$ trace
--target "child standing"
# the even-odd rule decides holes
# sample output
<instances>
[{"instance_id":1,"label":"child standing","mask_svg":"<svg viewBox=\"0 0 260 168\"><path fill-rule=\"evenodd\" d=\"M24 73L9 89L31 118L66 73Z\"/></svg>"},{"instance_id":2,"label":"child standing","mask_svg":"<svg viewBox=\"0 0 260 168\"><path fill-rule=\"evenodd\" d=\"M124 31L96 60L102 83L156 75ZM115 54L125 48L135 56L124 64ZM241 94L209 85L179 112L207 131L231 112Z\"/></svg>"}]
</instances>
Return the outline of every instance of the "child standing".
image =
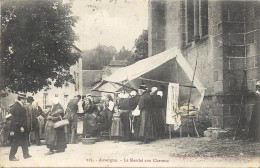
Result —
<instances>
[{"instance_id":1,"label":"child standing","mask_svg":"<svg viewBox=\"0 0 260 168\"><path fill-rule=\"evenodd\" d=\"M113 142L117 143L119 142L119 138L122 137L123 137L123 126L120 118L120 114L121 114L120 110L118 106L115 106L114 108L114 112L112 118L111 132L111 136L115 137L115 141Z\"/></svg>"}]
</instances>

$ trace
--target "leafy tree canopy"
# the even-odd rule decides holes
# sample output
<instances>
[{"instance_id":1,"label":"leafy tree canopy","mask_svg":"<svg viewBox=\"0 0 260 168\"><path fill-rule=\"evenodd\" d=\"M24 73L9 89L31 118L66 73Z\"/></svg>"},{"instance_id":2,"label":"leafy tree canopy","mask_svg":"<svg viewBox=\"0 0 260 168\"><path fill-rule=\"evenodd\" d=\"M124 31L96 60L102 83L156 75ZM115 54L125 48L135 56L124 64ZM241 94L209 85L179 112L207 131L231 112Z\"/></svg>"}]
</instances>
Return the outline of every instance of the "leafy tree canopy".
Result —
<instances>
[{"instance_id":1,"label":"leafy tree canopy","mask_svg":"<svg viewBox=\"0 0 260 168\"><path fill-rule=\"evenodd\" d=\"M117 54L116 59L119 60L126 60L130 62L133 62L134 60L134 54L131 50L125 49L124 45Z\"/></svg>"},{"instance_id":2,"label":"leafy tree canopy","mask_svg":"<svg viewBox=\"0 0 260 168\"><path fill-rule=\"evenodd\" d=\"M113 56L116 56L117 52L116 48L112 46L108 46L100 45L99 46L93 49L84 51L82 55L83 59L82 64L83 69L86 70L99 70L103 69L103 66L107 66L113 58Z\"/></svg>"},{"instance_id":3,"label":"leafy tree canopy","mask_svg":"<svg viewBox=\"0 0 260 168\"><path fill-rule=\"evenodd\" d=\"M41 89L47 87L51 84L51 80L55 80L55 86L60 87L66 81L74 82L69 72L70 66L74 65L79 57L79 53L73 51L73 46L74 42L77 38L72 28L77 21L76 17L71 16L70 4L63 4L61 0L1 0L1 56L0 63L1 67L0 74L0 90L6 90L14 92L20 91L27 92L36 92Z\"/></svg>"},{"instance_id":4,"label":"leafy tree canopy","mask_svg":"<svg viewBox=\"0 0 260 168\"><path fill-rule=\"evenodd\" d=\"M135 61L137 61L148 57L148 30L143 30L142 34L135 40Z\"/></svg>"}]
</instances>

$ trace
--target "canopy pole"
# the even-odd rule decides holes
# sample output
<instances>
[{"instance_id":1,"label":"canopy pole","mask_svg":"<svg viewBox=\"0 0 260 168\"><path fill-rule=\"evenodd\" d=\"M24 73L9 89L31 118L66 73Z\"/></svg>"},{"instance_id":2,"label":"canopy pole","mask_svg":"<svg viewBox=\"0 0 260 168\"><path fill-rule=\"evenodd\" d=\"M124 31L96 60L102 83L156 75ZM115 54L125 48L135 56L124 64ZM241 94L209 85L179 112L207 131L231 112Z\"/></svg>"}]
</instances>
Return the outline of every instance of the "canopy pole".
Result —
<instances>
[{"instance_id":1,"label":"canopy pole","mask_svg":"<svg viewBox=\"0 0 260 168\"><path fill-rule=\"evenodd\" d=\"M114 92L106 91L94 90L90 90L93 91L102 92L107 93L111 93L112 94L117 93L119 92Z\"/></svg>"},{"instance_id":2,"label":"canopy pole","mask_svg":"<svg viewBox=\"0 0 260 168\"><path fill-rule=\"evenodd\" d=\"M163 83L168 84L171 82L166 82L157 80L149 79L140 77L139 79L144 80L155 82ZM194 86L192 86L179 84L179 86L193 88L197 88Z\"/></svg>"},{"instance_id":3,"label":"canopy pole","mask_svg":"<svg viewBox=\"0 0 260 168\"><path fill-rule=\"evenodd\" d=\"M189 121L190 119L189 114L190 104L191 94L192 88L190 88L190 90L188 102L188 107L187 116L188 120L187 125L188 137L190 137L189 130ZM192 79L191 84L192 87L193 85L193 84L195 76L196 69L197 67L198 54L197 52L195 67Z\"/></svg>"}]
</instances>

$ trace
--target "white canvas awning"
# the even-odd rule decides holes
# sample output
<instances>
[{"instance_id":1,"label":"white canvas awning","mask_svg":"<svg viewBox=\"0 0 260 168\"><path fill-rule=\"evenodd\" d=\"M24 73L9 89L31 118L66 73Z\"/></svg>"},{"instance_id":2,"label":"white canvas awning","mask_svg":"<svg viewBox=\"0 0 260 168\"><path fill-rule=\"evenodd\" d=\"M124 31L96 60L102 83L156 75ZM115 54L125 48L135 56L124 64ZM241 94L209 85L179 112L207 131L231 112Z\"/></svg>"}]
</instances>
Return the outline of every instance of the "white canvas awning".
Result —
<instances>
[{"instance_id":1,"label":"white canvas awning","mask_svg":"<svg viewBox=\"0 0 260 168\"><path fill-rule=\"evenodd\" d=\"M158 54L139 61L129 66L121 68L116 71L111 75L104 79L104 81L123 84L128 83L134 88L137 89L141 83L140 84L141 77L145 76L144 77L152 79L159 78L159 80L169 82L173 82L186 81L183 79L188 79L190 84L192 80L194 72L190 65L183 56L179 49L175 47ZM193 87L194 85L199 93L192 92L192 98L193 104L199 108L203 100L205 89L201 82L199 80L195 74L193 83ZM173 71L177 71L176 69L172 70L165 70L165 69L173 67L174 62L178 63L176 66L180 67L177 73ZM168 64L167 62L174 60L173 64ZM139 83L138 81L139 78Z\"/></svg>"}]
</instances>

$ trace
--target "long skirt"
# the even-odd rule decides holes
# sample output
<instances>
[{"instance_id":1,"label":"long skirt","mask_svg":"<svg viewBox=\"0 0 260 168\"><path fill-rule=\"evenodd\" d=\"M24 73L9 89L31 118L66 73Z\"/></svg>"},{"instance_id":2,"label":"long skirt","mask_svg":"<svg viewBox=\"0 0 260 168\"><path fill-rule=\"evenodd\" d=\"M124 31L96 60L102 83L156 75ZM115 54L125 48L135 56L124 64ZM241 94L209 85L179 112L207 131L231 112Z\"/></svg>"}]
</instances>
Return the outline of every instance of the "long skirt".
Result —
<instances>
[{"instance_id":1,"label":"long skirt","mask_svg":"<svg viewBox=\"0 0 260 168\"><path fill-rule=\"evenodd\" d=\"M258 101L254 104L252 112L250 125L249 130L249 136L255 141L260 142L260 101Z\"/></svg>"},{"instance_id":2,"label":"long skirt","mask_svg":"<svg viewBox=\"0 0 260 168\"><path fill-rule=\"evenodd\" d=\"M155 128L156 130L154 123L152 112L150 109L149 111L145 109L141 111L140 125L139 132L139 137L144 139L145 140L153 140L156 138L155 131L156 133Z\"/></svg>"},{"instance_id":3,"label":"long skirt","mask_svg":"<svg viewBox=\"0 0 260 168\"><path fill-rule=\"evenodd\" d=\"M154 111L153 116L154 114L154 120L156 124L156 130L157 136L162 138L163 137L165 136L165 129L164 118L163 114L162 109L156 108L152 109L154 110L153 113Z\"/></svg>"},{"instance_id":4,"label":"long skirt","mask_svg":"<svg viewBox=\"0 0 260 168\"><path fill-rule=\"evenodd\" d=\"M132 124L134 132L133 131L132 138L136 140L139 138L139 132L141 120L141 117L139 116L133 116L132 119Z\"/></svg>"},{"instance_id":5,"label":"long skirt","mask_svg":"<svg viewBox=\"0 0 260 168\"><path fill-rule=\"evenodd\" d=\"M123 140L125 141L129 141L131 137L130 123L131 121L129 117L129 113L131 112L128 111L126 112L124 112L120 115L121 121L123 125L123 129L124 135Z\"/></svg>"},{"instance_id":6,"label":"long skirt","mask_svg":"<svg viewBox=\"0 0 260 168\"><path fill-rule=\"evenodd\" d=\"M93 131L96 127L96 115L94 114L90 114L88 113L84 115L83 126L83 135L86 136L92 136Z\"/></svg>"},{"instance_id":7,"label":"long skirt","mask_svg":"<svg viewBox=\"0 0 260 168\"><path fill-rule=\"evenodd\" d=\"M121 118L115 118L112 123L111 130L111 136L122 137L124 136L123 127L123 125L120 119Z\"/></svg>"},{"instance_id":8,"label":"long skirt","mask_svg":"<svg viewBox=\"0 0 260 168\"><path fill-rule=\"evenodd\" d=\"M112 122L113 112L109 110L107 110L108 116L108 120L109 128L111 128Z\"/></svg>"},{"instance_id":9,"label":"long skirt","mask_svg":"<svg viewBox=\"0 0 260 168\"><path fill-rule=\"evenodd\" d=\"M64 151L67 146L66 143L66 138L65 134L64 127L54 128L54 122L50 120L48 120L46 124L45 131L45 136L46 134L45 140L47 148L51 149L52 150L57 150Z\"/></svg>"}]
</instances>

